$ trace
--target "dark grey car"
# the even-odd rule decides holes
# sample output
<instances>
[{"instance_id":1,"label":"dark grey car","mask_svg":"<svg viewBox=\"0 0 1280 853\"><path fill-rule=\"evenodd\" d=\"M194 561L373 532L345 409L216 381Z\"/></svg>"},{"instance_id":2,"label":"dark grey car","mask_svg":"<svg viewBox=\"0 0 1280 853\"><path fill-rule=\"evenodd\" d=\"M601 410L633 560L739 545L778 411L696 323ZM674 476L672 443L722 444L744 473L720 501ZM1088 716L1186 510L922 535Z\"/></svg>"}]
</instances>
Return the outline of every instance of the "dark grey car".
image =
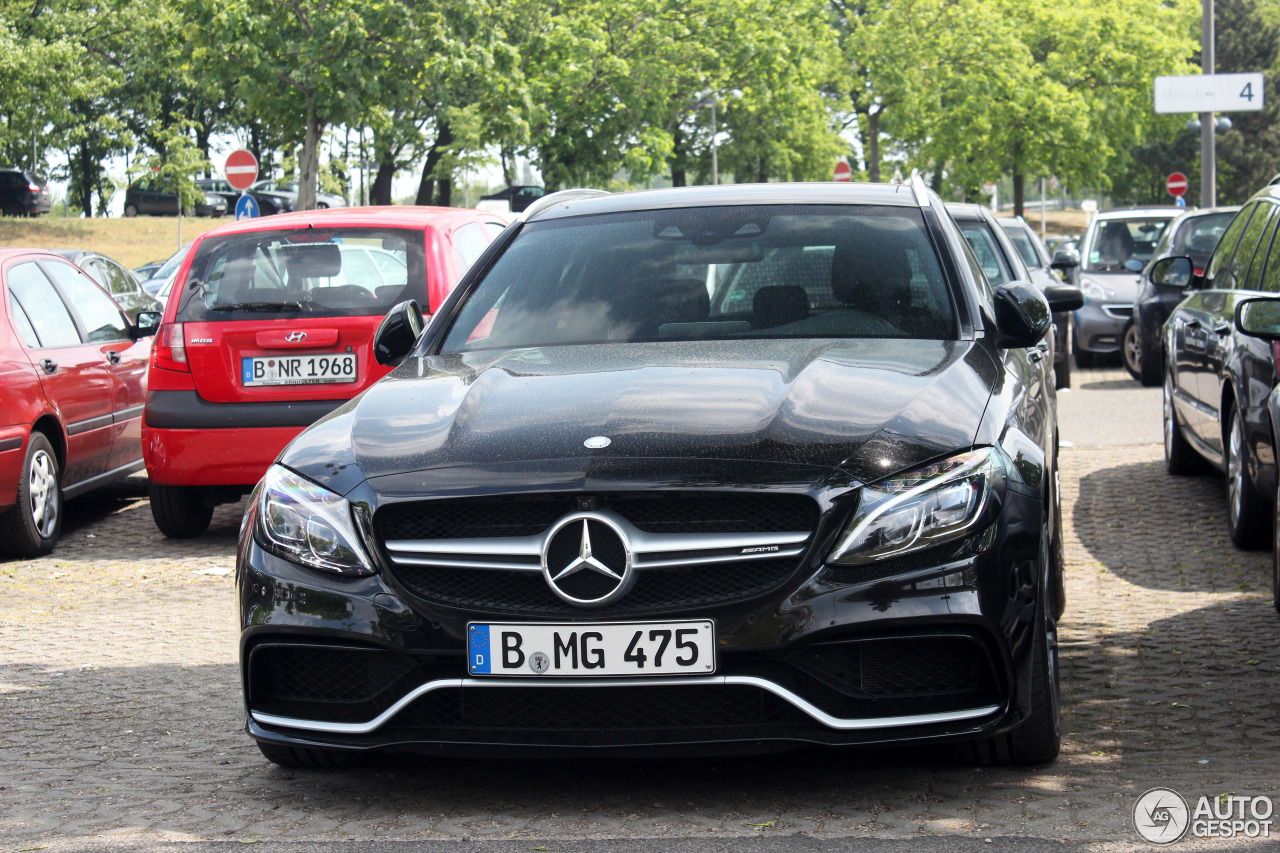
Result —
<instances>
[{"instance_id":1,"label":"dark grey car","mask_svg":"<svg viewBox=\"0 0 1280 853\"><path fill-rule=\"evenodd\" d=\"M1031 227L1021 217L996 220L1005 231L1027 268L1031 282L1044 292L1047 287L1065 283L1062 273L1078 266L1078 255L1074 255L1074 247L1064 246L1051 257L1046 247ZM1054 315L1055 333L1055 359L1054 364L1056 388L1069 388L1071 383L1071 360L1072 312L1061 312Z\"/></svg>"},{"instance_id":2,"label":"dark grey car","mask_svg":"<svg viewBox=\"0 0 1280 853\"><path fill-rule=\"evenodd\" d=\"M140 282L132 272L110 257L92 251L73 249L54 249L56 253L66 257L87 273L108 292L120 307L136 323L138 314L143 311L163 311L162 303L144 290Z\"/></svg>"}]
</instances>

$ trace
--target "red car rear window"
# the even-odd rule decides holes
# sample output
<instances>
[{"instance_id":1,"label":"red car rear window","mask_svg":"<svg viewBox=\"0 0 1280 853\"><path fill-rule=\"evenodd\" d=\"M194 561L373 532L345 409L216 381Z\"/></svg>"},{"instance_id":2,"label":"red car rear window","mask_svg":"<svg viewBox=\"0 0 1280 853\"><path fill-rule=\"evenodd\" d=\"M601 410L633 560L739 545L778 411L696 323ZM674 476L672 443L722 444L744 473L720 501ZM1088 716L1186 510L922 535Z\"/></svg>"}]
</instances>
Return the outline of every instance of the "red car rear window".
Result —
<instances>
[{"instance_id":1,"label":"red car rear window","mask_svg":"<svg viewBox=\"0 0 1280 853\"><path fill-rule=\"evenodd\" d=\"M186 275L176 320L181 323L278 317L331 317L381 315L398 302L412 297L425 306L428 300L424 234L420 230L351 227L326 229L323 233L308 229L263 231L203 241Z\"/></svg>"}]
</instances>

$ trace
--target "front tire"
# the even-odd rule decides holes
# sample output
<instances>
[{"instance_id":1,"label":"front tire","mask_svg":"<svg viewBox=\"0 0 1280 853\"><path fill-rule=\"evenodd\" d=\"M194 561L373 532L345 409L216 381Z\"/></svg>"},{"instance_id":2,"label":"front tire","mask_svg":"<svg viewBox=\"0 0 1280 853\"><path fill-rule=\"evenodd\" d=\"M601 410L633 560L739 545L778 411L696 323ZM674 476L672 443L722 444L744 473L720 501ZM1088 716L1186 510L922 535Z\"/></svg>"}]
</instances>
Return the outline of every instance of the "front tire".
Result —
<instances>
[{"instance_id":1,"label":"front tire","mask_svg":"<svg viewBox=\"0 0 1280 853\"><path fill-rule=\"evenodd\" d=\"M0 551L10 556L29 558L42 556L53 551L59 537L62 520L62 498L60 486L60 467L51 443L43 433L32 432L29 438L14 506L0 515Z\"/></svg>"},{"instance_id":2,"label":"front tire","mask_svg":"<svg viewBox=\"0 0 1280 853\"><path fill-rule=\"evenodd\" d=\"M1202 473L1206 464L1187 441L1177 420L1177 416L1173 401L1172 376L1167 370L1163 388L1163 417L1164 451L1167 472L1174 476L1186 476Z\"/></svg>"},{"instance_id":3,"label":"front tire","mask_svg":"<svg viewBox=\"0 0 1280 853\"><path fill-rule=\"evenodd\" d=\"M967 745L971 751L968 757L972 763L1001 766L1027 766L1048 764L1056 759L1061 747L1060 685L1056 620L1052 615L1059 609L1053 598L1052 565L1048 565L1039 622L1034 642L1029 716L1012 731L973 742ZM1050 562L1049 545L1047 541L1041 558Z\"/></svg>"},{"instance_id":4,"label":"front tire","mask_svg":"<svg viewBox=\"0 0 1280 853\"><path fill-rule=\"evenodd\" d=\"M17 218L25 218L28 214L22 205L15 202L9 204L4 207L4 212L6 216Z\"/></svg>"},{"instance_id":5,"label":"front tire","mask_svg":"<svg viewBox=\"0 0 1280 853\"><path fill-rule=\"evenodd\" d=\"M164 486L151 483L149 487L150 507L156 524L164 536L171 538L192 538L205 532L211 522L213 507L205 505L199 487Z\"/></svg>"},{"instance_id":6,"label":"front tire","mask_svg":"<svg viewBox=\"0 0 1280 853\"><path fill-rule=\"evenodd\" d=\"M132 218L137 216L139 212L137 206L131 203L124 206L124 216L128 218Z\"/></svg>"},{"instance_id":7,"label":"front tire","mask_svg":"<svg viewBox=\"0 0 1280 853\"><path fill-rule=\"evenodd\" d=\"M1265 546L1270 533L1268 528L1270 515L1249 473L1247 463L1243 419L1237 407L1233 404L1229 411L1229 430L1226 443L1226 483L1228 506L1228 531L1234 544L1243 550L1257 550Z\"/></svg>"},{"instance_id":8,"label":"front tire","mask_svg":"<svg viewBox=\"0 0 1280 853\"><path fill-rule=\"evenodd\" d=\"M1138 378L1143 387L1155 387L1160 385L1165 370L1163 353L1159 344L1151 345L1143 338L1143 343L1140 362L1140 374Z\"/></svg>"},{"instance_id":9,"label":"front tire","mask_svg":"<svg viewBox=\"0 0 1280 853\"><path fill-rule=\"evenodd\" d=\"M1122 337L1122 358L1126 369L1134 379L1141 380L1142 374L1141 364L1143 356L1141 338L1138 326L1135 322L1130 322L1125 328Z\"/></svg>"}]
</instances>

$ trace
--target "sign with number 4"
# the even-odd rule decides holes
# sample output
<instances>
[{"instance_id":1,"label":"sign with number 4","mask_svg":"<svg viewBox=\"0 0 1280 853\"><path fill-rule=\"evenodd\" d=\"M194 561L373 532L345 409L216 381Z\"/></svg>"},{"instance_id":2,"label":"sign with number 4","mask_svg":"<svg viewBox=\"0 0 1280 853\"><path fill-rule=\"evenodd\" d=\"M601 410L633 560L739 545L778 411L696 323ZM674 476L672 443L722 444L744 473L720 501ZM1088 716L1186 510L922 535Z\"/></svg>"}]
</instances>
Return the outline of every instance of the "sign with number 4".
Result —
<instances>
[{"instance_id":1,"label":"sign with number 4","mask_svg":"<svg viewBox=\"0 0 1280 853\"><path fill-rule=\"evenodd\" d=\"M1262 72L1250 73L1176 76L1160 76L1155 79L1154 97L1156 113L1192 113L1250 111L1260 111L1264 104L1264 85Z\"/></svg>"}]
</instances>

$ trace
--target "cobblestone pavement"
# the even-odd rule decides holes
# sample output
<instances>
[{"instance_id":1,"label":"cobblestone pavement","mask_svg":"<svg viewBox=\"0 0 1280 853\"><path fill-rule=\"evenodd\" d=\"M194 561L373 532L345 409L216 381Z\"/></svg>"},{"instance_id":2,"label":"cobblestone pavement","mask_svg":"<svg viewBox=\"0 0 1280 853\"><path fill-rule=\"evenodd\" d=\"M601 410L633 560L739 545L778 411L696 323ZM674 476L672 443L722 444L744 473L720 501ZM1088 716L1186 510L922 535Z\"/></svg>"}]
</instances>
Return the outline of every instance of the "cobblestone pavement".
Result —
<instances>
[{"instance_id":1,"label":"cobblestone pavement","mask_svg":"<svg viewBox=\"0 0 1280 853\"><path fill-rule=\"evenodd\" d=\"M1129 817L1136 797L1151 786L1169 786L1185 795L1280 794L1280 621L1269 600L1270 554L1236 551L1225 535L1223 481L1217 476L1173 478L1165 474L1159 445L1084 446L1078 441L1061 453L1070 598L1062 632L1065 744L1060 760L1042 769L973 769L922 749L794 752L764 758L669 761L545 761L405 760L342 773L287 771L267 764L243 732L236 662L233 550L241 507L221 507L209 535L187 543L164 540L152 524L141 477L71 504L62 545L48 559L0 563L0 851L186 841L694 838L783 837L909 839L940 835L1077 840L1111 848L1142 846ZM1114 370L1081 372L1072 407L1127 377ZM1215 849L1258 849L1258 841L1203 843Z\"/></svg>"}]
</instances>

